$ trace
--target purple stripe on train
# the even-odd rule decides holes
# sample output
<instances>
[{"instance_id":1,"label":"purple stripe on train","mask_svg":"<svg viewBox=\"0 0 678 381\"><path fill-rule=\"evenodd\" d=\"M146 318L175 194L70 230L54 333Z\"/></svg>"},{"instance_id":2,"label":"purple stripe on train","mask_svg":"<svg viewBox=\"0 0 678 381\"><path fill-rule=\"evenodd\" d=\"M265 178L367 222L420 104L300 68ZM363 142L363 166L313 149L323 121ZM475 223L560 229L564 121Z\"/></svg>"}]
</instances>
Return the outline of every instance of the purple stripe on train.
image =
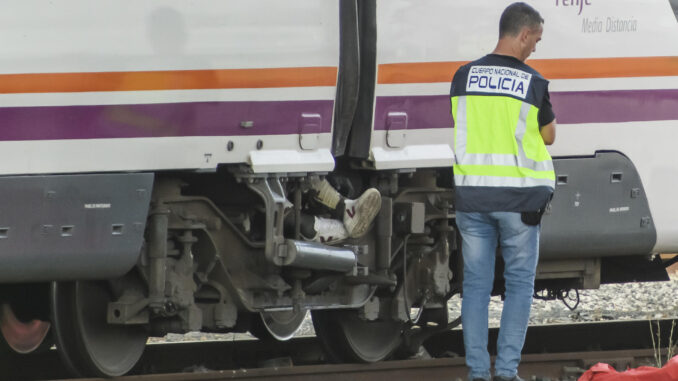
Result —
<instances>
[{"instance_id":1,"label":"purple stripe on train","mask_svg":"<svg viewBox=\"0 0 678 381\"><path fill-rule=\"evenodd\" d=\"M551 101L559 124L592 123L613 123L639 121L670 120L678 120L678 90L637 90L603 91L557 92L551 93ZM450 113L450 101L448 96L406 96L378 97L375 109L375 130L386 130L388 112L404 112L408 114L408 129L444 128L452 126L453 122Z\"/></svg>"},{"instance_id":2,"label":"purple stripe on train","mask_svg":"<svg viewBox=\"0 0 678 381\"><path fill-rule=\"evenodd\" d=\"M450 100L449 96L442 96L434 95L432 96L401 96L379 97L376 99L374 122L375 130L387 130L387 124L388 114L392 112L404 112L408 114L407 121L407 129L422 129L450 127L453 123L450 111Z\"/></svg>"},{"instance_id":3,"label":"purple stripe on train","mask_svg":"<svg viewBox=\"0 0 678 381\"><path fill-rule=\"evenodd\" d=\"M331 132L333 105L332 100L318 101L220 102L87 106L12 107L0 108L0 140L32 140L198 136L231 136L298 134L302 121L301 114L308 113L321 115L321 122L317 132ZM559 124L588 123L605 123L678 119L678 90L625 90L617 91L553 92L551 98ZM445 95L433 96L406 96L378 97L375 108L375 130L385 130L388 112L407 112L409 129L444 128L452 125L449 97ZM244 128L242 122L252 122L252 127Z\"/></svg>"},{"instance_id":4,"label":"purple stripe on train","mask_svg":"<svg viewBox=\"0 0 678 381\"><path fill-rule=\"evenodd\" d=\"M302 123L302 114L319 114L321 118L320 126L313 126L317 132L331 132L333 101L312 101L228 102L209 102L185 103L85 106L13 107L0 108L0 140L40 140L63 139L124 138L191 136L277 135L298 133Z\"/></svg>"},{"instance_id":5,"label":"purple stripe on train","mask_svg":"<svg viewBox=\"0 0 678 381\"><path fill-rule=\"evenodd\" d=\"M635 90L601 91L561 92L551 93L551 98L558 123L563 124L586 123L605 123L643 121L672 120L678 119L678 90L674 89L666 90Z\"/></svg>"}]
</instances>

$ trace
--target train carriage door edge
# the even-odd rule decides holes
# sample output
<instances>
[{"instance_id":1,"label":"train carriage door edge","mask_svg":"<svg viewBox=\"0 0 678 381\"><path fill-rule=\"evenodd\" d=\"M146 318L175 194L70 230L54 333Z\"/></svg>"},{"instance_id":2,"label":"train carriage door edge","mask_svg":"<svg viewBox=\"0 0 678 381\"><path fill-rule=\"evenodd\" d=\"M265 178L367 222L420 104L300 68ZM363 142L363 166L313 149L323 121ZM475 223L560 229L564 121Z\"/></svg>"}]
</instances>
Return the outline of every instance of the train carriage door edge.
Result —
<instances>
[{"instance_id":1,"label":"train carriage door edge","mask_svg":"<svg viewBox=\"0 0 678 381\"><path fill-rule=\"evenodd\" d=\"M346 148L351 127L358 102L360 75L360 47L358 31L358 9L357 0L340 0L339 6L340 28L340 45L339 64L334 119L334 128L332 146L332 154L337 157L344 155Z\"/></svg>"},{"instance_id":2,"label":"train carriage door edge","mask_svg":"<svg viewBox=\"0 0 678 381\"><path fill-rule=\"evenodd\" d=\"M377 47L376 0L341 0L340 4L341 46L339 75L335 115L335 130L332 147L334 156L346 155L351 157L364 159L369 156L376 78L376 51Z\"/></svg>"}]
</instances>

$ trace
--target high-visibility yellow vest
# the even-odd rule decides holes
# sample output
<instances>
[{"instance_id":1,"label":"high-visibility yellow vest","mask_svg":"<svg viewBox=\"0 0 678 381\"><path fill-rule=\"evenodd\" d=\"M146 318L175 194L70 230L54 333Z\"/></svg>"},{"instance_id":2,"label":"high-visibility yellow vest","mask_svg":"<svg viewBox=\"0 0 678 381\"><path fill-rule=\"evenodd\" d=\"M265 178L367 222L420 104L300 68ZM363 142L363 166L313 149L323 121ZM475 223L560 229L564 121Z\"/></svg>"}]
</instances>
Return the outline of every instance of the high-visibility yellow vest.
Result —
<instances>
[{"instance_id":1,"label":"high-visibility yellow vest","mask_svg":"<svg viewBox=\"0 0 678 381\"><path fill-rule=\"evenodd\" d=\"M451 98L452 113L455 123L455 153L454 176L457 200L456 208L463 211L534 211L544 207L555 187L555 175L552 161L540 134L538 118L539 108L546 94L548 82L535 71L515 58L495 55L489 55L481 59L461 67L457 72L452 83Z\"/></svg>"}]
</instances>

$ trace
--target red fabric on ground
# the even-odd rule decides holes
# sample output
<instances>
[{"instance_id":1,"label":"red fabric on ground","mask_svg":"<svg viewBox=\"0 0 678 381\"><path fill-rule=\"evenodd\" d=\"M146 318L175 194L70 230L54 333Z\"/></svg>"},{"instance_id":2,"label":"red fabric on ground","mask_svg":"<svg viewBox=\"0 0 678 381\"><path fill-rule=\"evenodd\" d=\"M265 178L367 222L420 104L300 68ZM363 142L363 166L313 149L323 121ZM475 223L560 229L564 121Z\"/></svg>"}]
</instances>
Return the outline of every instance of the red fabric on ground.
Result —
<instances>
[{"instance_id":1,"label":"red fabric on ground","mask_svg":"<svg viewBox=\"0 0 678 381\"><path fill-rule=\"evenodd\" d=\"M678 356L674 356L664 367L659 368L644 366L632 369L622 372L618 372L608 364L603 363L599 363L593 366L580 377L577 381L678 381Z\"/></svg>"}]
</instances>

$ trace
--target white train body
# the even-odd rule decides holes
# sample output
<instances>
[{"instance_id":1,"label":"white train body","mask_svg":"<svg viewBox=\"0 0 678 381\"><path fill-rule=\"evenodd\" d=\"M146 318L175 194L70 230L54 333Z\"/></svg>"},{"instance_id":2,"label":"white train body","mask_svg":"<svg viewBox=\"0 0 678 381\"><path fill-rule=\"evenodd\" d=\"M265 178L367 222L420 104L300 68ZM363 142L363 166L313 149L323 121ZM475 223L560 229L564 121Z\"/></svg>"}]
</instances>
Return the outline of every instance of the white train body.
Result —
<instances>
[{"instance_id":1,"label":"white train body","mask_svg":"<svg viewBox=\"0 0 678 381\"><path fill-rule=\"evenodd\" d=\"M339 64L338 5L336 1L267 1L196 4L183 1L152 1L133 3L71 1L49 4L38 1L12 1L2 19L3 58L0 62L0 116L5 130L0 142L3 157L2 174L36 174L183 169L212 169L223 163L249 163L255 172L329 171L335 166L330 151L337 69ZM546 19L543 38L529 62L551 80L550 88L559 124L557 143L549 149L554 157L591 155L600 150L617 150L630 158L641 175L657 230L656 253L678 250L678 204L671 202L671 192L678 184L678 169L671 160L676 122L678 27L669 1L554 0L532 3ZM453 132L448 108L449 79L458 65L488 53L495 45L498 14L511 1L462 3L439 0L380 2L377 7L377 73L374 123L369 155L376 169L418 168L451 164ZM388 112L397 120L399 111L407 114L407 133L389 132Z\"/></svg>"},{"instance_id":2,"label":"white train body","mask_svg":"<svg viewBox=\"0 0 678 381\"><path fill-rule=\"evenodd\" d=\"M3 174L56 173L182 169L214 169L218 163L248 162L259 172L285 172L296 166L300 170L331 170L334 162L328 152L339 54L338 2L256 0L197 4L185 1L105 2L71 1L49 4L39 1L11 1L5 5L12 11L2 16L3 32L0 38L6 47L0 65L3 86L1 100L6 135L2 137ZM320 122L309 153L299 147L300 113L319 115ZM262 140L264 152L256 153L256 140ZM232 150L227 150L228 141L235 139Z\"/></svg>"}]
</instances>

